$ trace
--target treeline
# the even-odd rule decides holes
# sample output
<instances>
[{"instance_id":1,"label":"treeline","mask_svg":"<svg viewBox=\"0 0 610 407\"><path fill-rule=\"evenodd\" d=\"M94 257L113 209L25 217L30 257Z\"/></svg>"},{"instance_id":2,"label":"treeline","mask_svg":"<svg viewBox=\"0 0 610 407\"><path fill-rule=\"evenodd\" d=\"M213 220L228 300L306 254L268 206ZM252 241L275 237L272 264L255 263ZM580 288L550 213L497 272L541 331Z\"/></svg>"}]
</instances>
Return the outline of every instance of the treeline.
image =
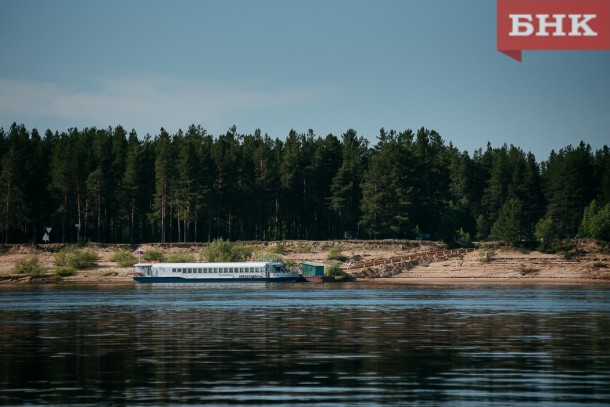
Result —
<instances>
[{"instance_id":1,"label":"treeline","mask_svg":"<svg viewBox=\"0 0 610 407\"><path fill-rule=\"evenodd\" d=\"M534 156L514 146L486 147L470 154L445 143L437 132L425 129L398 131L381 129L375 146L351 129L340 135L317 136L311 129L306 133L290 132L284 141L257 132L241 135L235 128L215 137L198 125L171 135L162 128L158 135L141 137L119 126L105 129L90 128L44 133L14 123L7 131L0 127L0 238L3 243L40 242L49 226L51 242L89 241L119 243L210 241L219 237L232 240L337 239L348 230L364 238L413 238L421 232L446 241L490 238L531 239L538 225L550 224L557 236L572 237L579 232L585 210L594 201L595 209L610 204L610 151L607 146L595 152L583 142L551 153L547 160L538 164Z\"/></svg>"}]
</instances>

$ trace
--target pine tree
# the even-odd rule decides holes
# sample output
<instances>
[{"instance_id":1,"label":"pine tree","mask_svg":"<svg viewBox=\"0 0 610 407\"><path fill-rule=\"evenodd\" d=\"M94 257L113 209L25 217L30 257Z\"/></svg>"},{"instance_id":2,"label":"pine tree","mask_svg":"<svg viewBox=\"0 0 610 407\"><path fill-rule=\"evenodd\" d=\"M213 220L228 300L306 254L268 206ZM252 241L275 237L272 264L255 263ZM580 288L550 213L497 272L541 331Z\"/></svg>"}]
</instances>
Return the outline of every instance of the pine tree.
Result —
<instances>
[{"instance_id":1,"label":"pine tree","mask_svg":"<svg viewBox=\"0 0 610 407\"><path fill-rule=\"evenodd\" d=\"M10 239L9 235L23 227L29 214L29 209L26 197L26 183L29 181L26 166L29 161L26 158L30 145L29 138L29 134L23 125L18 126L14 122L7 136L6 145L6 150L0 162L1 167L0 178L0 190L2 221L4 236L4 242L8 243Z\"/></svg>"},{"instance_id":2,"label":"pine tree","mask_svg":"<svg viewBox=\"0 0 610 407\"><path fill-rule=\"evenodd\" d=\"M314 230L312 231L311 238L316 239L325 239L331 236L335 236L338 232L335 228L332 211L328 204L331 196L331 180L335 177L339 169L341 162L341 143L337 137L329 133L325 138L317 140L313 156L309 158L308 169L307 169L310 180L310 193L308 196L308 206L312 208L310 222Z\"/></svg>"},{"instance_id":3,"label":"pine tree","mask_svg":"<svg viewBox=\"0 0 610 407\"><path fill-rule=\"evenodd\" d=\"M514 244L518 244L523 240L528 238L527 229L525 223L525 219L522 213L522 204L517 198L510 198L502 207L499 212L497 219L492 228L491 235L493 238L506 241Z\"/></svg>"},{"instance_id":4,"label":"pine tree","mask_svg":"<svg viewBox=\"0 0 610 407\"><path fill-rule=\"evenodd\" d=\"M363 138L358 138L355 130L349 129L342 137L342 144L343 148L341 165L336 174L332 179L331 188L330 206L334 212L337 218L338 230L356 230L361 216L360 202L361 200L361 185L364 172L367 164L368 142Z\"/></svg>"},{"instance_id":5,"label":"pine tree","mask_svg":"<svg viewBox=\"0 0 610 407\"><path fill-rule=\"evenodd\" d=\"M413 223L410 217L414 201L413 190L413 176L415 171L411 164L413 160L413 155L411 143L413 135L410 131L397 134L393 131L387 133L381 128L378 144L371 154L368 170L365 174L363 185L362 209L363 215L360 223L373 238L391 237L396 238L407 238L411 233Z\"/></svg>"},{"instance_id":6,"label":"pine tree","mask_svg":"<svg viewBox=\"0 0 610 407\"><path fill-rule=\"evenodd\" d=\"M438 238L450 238L442 235L452 234L454 231L449 231L444 224L446 219L444 215L447 209L450 198L450 180L448 155L442 139L436 131L422 128L417 131L413 147L416 168L413 176L415 180L414 185L414 195L418 198L414 203L413 216L421 230Z\"/></svg>"},{"instance_id":7,"label":"pine tree","mask_svg":"<svg viewBox=\"0 0 610 407\"><path fill-rule=\"evenodd\" d=\"M122 206L128 209L128 238L129 243L136 243L137 229L137 218L140 206L138 198L140 195L143 174L142 157L142 147L138 139L136 131L132 130L129 134L127 149L125 168L121 183L122 189Z\"/></svg>"},{"instance_id":8,"label":"pine tree","mask_svg":"<svg viewBox=\"0 0 610 407\"><path fill-rule=\"evenodd\" d=\"M211 212L215 222L215 230L214 237L223 237L230 240L233 239L234 228L236 217L236 208L239 204L239 200L242 196L238 188L237 181L239 161L240 149L237 131L234 125L226 133L218 137L212 147L212 160L214 164L214 171L215 177L213 187L213 199L214 201Z\"/></svg>"},{"instance_id":9,"label":"pine tree","mask_svg":"<svg viewBox=\"0 0 610 407\"><path fill-rule=\"evenodd\" d=\"M558 225L563 236L572 237L578 232L578 228L581 222L583 211L587 204L595 198L596 182L593 176L594 172L593 161L590 146L581 142L577 148L569 146L556 153L552 151L549 159L543 167L543 174L545 185L545 195L548 202L547 213Z\"/></svg>"},{"instance_id":10,"label":"pine tree","mask_svg":"<svg viewBox=\"0 0 610 407\"><path fill-rule=\"evenodd\" d=\"M160 242L164 243L168 241L169 223L171 220L171 215L170 204L172 191L173 157L171 138L165 129L161 128L160 133L155 141L156 152L155 169L156 188L154 205L160 225Z\"/></svg>"},{"instance_id":11,"label":"pine tree","mask_svg":"<svg viewBox=\"0 0 610 407\"><path fill-rule=\"evenodd\" d=\"M50 188L51 192L55 197L58 219L49 222L54 225L59 225L58 231L54 233L58 240L64 243L70 238L70 231L69 224L75 220L74 210L78 187L80 180L80 170L78 164L78 150L76 145L77 135L77 129L70 129L70 134L62 133L58 135L53 152L50 165L51 171L51 184Z\"/></svg>"}]
</instances>

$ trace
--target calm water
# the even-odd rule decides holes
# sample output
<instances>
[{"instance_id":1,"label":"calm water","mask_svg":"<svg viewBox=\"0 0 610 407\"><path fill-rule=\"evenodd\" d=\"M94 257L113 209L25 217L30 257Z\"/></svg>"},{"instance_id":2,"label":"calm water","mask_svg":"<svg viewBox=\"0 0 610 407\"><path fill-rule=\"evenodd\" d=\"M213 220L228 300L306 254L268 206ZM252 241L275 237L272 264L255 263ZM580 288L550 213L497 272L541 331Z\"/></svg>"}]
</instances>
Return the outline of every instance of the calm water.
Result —
<instances>
[{"instance_id":1,"label":"calm water","mask_svg":"<svg viewBox=\"0 0 610 407\"><path fill-rule=\"evenodd\" d=\"M557 406L610 405L610 286L376 286L358 283L341 285L290 284L249 286L131 286L95 288L53 286L0 288L0 404L17 405L322 405L326 406L427 405L553 405Z\"/></svg>"}]
</instances>

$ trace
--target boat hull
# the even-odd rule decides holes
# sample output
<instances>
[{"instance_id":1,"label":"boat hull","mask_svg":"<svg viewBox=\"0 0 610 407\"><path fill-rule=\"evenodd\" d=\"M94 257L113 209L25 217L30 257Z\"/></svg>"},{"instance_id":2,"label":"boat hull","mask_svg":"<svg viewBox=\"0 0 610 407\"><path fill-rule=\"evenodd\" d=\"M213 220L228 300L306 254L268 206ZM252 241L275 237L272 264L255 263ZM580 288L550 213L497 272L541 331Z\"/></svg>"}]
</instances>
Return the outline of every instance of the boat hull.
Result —
<instances>
[{"instance_id":1,"label":"boat hull","mask_svg":"<svg viewBox=\"0 0 610 407\"><path fill-rule=\"evenodd\" d=\"M311 282L314 283L335 282L335 277L333 276L302 276L301 281Z\"/></svg>"},{"instance_id":2,"label":"boat hull","mask_svg":"<svg viewBox=\"0 0 610 407\"><path fill-rule=\"evenodd\" d=\"M261 277L257 278L193 278L171 277L151 277L139 276L133 277L133 281L139 283L241 283L239 284L248 283L286 283L295 282L301 277L298 275L287 276L268 278Z\"/></svg>"}]
</instances>

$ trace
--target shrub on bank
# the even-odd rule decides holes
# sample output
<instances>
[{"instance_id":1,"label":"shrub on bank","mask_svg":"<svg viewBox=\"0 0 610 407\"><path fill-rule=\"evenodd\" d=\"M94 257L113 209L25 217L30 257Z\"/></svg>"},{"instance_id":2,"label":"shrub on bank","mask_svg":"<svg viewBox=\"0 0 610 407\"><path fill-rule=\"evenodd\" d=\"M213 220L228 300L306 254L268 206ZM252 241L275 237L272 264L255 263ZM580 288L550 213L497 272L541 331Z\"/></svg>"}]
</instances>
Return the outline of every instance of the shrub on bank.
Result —
<instances>
[{"instance_id":1,"label":"shrub on bank","mask_svg":"<svg viewBox=\"0 0 610 407\"><path fill-rule=\"evenodd\" d=\"M238 246L227 240L220 238L211 242L208 246L201 254L201 258L209 262L236 262L247 261L252 255L252 248L245 246Z\"/></svg>"},{"instance_id":2,"label":"shrub on bank","mask_svg":"<svg viewBox=\"0 0 610 407\"><path fill-rule=\"evenodd\" d=\"M343 272L339 265L340 264L332 264L328 266L327 266L325 270L325 275L327 276L334 277L335 281L342 281L346 279L346 275Z\"/></svg>"},{"instance_id":3,"label":"shrub on bank","mask_svg":"<svg viewBox=\"0 0 610 407\"><path fill-rule=\"evenodd\" d=\"M195 261L193 254L189 253L173 253L175 254L171 254L168 258L168 262L171 263L190 263Z\"/></svg>"},{"instance_id":4,"label":"shrub on bank","mask_svg":"<svg viewBox=\"0 0 610 407\"><path fill-rule=\"evenodd\" d=\"M35 277L40 277L45 274L45 270L40 264L38 256L35 256L30 259L26 259L18 261L13 268L13 272L17 274L24 274L29 275Z\"/></svg>"},{"instance_id":5,"label":"shrub on bank","mask_svg":"<svg viewBox=\"0 0 610 407\"><path fill-rule=\"evenodd\" d=\"M137 262L136 257L132 253L125 250L120 250L114 253L110 259L111 261L116 262L119 266L124 267L128 267L132 266Z\"/></svg>"},{"instance_id":6,"label":"shrub on bank","mask_svg":"<svg viewBox=\"0 0 610 407\"><path fill-rule=\"evenodd\" d=\"M329 249L327 256L327 260L333 260L344 261L347 259L346 258L343 254L342 256L342 252L341 248L337 246L334 246Z\"/></svg>"},{"instance_id":7,"label":"shrub on bank","mask_svg":"<svg viewBox=\"0 0 610 407\"><path fill-rule=\"evenodd\" d=\"M164 256L163 255L159 250L150 248L152 249L150 249L146 251L144 251L143 257L145 261L156 261L160 262L164 260Z\"/></svg>"},{"instance_id":8,"label":"shrub on bank","mask_svg":"<svg viewBox=\"0 0 610 407\"><path fill-rule=\"evenodd\" d=\"M496 256L496 254L495 250L485 250L480 253L480 261L483 263L488 263L494 260Z\"/></svg>"},{"instance_id":9,"label":"shrub on bank","mask_svg":"<svg viewBox=\"0 0 610 407\"><path fill-rule=\"evenodd\" d=\"M80 249L71 247L63 250L55 254L55 264L59 267L69 267L78 270L96 267L97 266L98 256L93 250L87 249Z\"/></svg>"},{"instance_id":10,"label":"shrub on bank","mask_svg":"<svg viewBox=\"0 0 610 407\"><path fill-rule=\"evenodd\" d=\"M57 277L61 278L71 276L75 274L76 272L73 268L65 266L63 266L56 269L55 268L54 275Z\"/></svg>"}]
</instances>

